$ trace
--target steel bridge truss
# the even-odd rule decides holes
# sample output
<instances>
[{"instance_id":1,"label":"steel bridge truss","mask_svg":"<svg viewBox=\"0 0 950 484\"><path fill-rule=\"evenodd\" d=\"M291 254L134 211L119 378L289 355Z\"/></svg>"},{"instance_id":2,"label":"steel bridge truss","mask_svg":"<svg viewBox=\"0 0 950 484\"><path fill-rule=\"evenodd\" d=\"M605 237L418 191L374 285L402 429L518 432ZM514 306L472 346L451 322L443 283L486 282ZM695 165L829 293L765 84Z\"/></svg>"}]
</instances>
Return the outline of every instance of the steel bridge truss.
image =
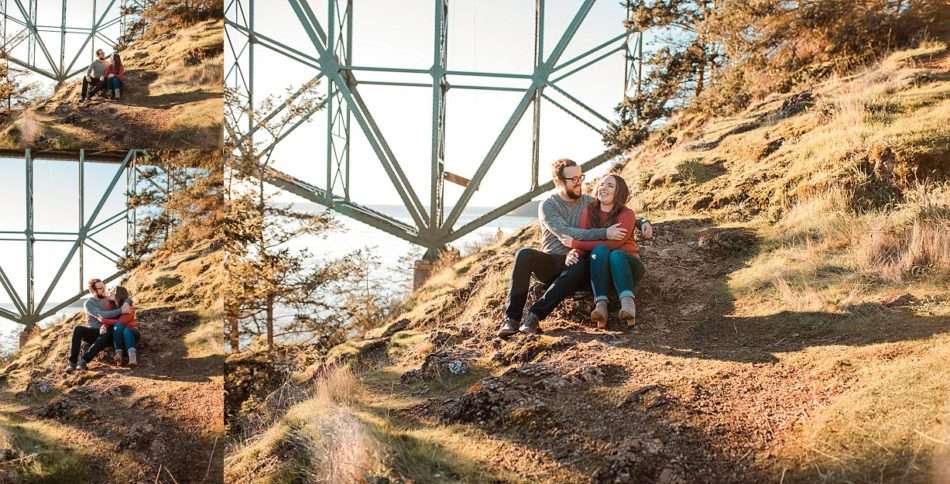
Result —
<instances>
[{"instance_id":1,"label":"steel bridge truss","mask_svg":"<svg viewBox=\"0 0 950 484\"><path fill-rule=\"evenodd\" d=\"M0 307L0 317L22 324L28 328L86 296L84 265L84 249L91 250L111 262L118 264L123 255L118 252L125 250L125 257L135 255L129 253L137 229L135 208L130 202L136 195L140 181L147 181L157 189L167 193L168 189L157 184L153 176L149 176L142 171L147 162L147 153L143 150L131 150L120 157L99 158L95 155L88 156L82 149L78 154L78 158L39 155L41 160L64 159L78 163L78 229L74 232L34 230L34 158L29 149L24 151L26 194L26 222L24 230L10 231L0 231L0 241L26 242L26 294L19 294L7 273L0 265L0 284L15 308L15 312ZM62 242L71 244L70 250L62 261L51 283L37 300L35 280L35 242ZM112 163L116 165L116 170L105 191L98 195L97 202L91 213L86 214L84 207L87 194L85 188L85 166L87 162ZM78 290L76 294L50 308L49 299L74 257L78 258ZM97 236L104 231L123 222L126 224L127 241L125 249L110 247L97 240ZM99 218L107 201L125 176L125 207L116 213ZM103 280L109 282L122 276L124 271L119 270Z\"/></svg>"},{"instance_id":2,"label":"steel bridge truss","mask_svg":"<svg viewBox=\"0 0 950 484\"><path fill-rule=\"evenodd\" d=\"M98 42L112 50L117 49L122 38L140 17L141 12L156 0L45 0L61 7L60 24L41 24L38 20L39 8L44 0L0 0L2 11L2 44L0 48L0 56L21 67L55 81L62 82L84 71L93 58ZM69 14L66 3L76 4L82 2L91 7L91 18L80 20ZM67 47L67 38L78 35L83 41L77 49ZM58 43L59 53L58 59L49 47L51 39ZM89 57L84 60L79 59L88 46ZM114 36L117 25L119 36Z\"/></svg>"},{"instance_id":3,"label":"steel bridge truss","mask_svg":"<svg viewBox=\"0 0 950 484\"><path fill-rule=\"evenodd\" d=\"M431 69L417 69L353 65L353 0L327 0L327 28L321 24L307 0L287 0L318 55L314 56L255 30L256 0L229 0L226 6L226 41L232 60L226 72L226 81L244 107L236 113L226 108L226 121L233 127L231 143L239 150L253 145L256 154L267 153L315 113L307 112L294 124L259 145L256 138L264 124L292 108L294 101L318 81L328 85L324 104L327 117L326 177L321 187L272 169L268 183L428 249L426 259L434 258L444 246L554 188L553 181L539 184L539 160L541 101L546 100L598 134L611 121L557 85L562 80L620 51L625 54L624 92L617 97L639 93L643 45L643 32L628 30L566 61L561 58L596 0L584 0L550 54L545 58L543 45L545 0L535 0L533 73L527 74L464 71L447 69L449 0L434 0L435 22ZM429 194L429 210L423 205L361 95L359 85L381 85L429 88L432 94L431 115L432 128ZM470 180L445 171L446 97L451 88L517 92L523 95ZM453 227L511 135L530 107L532 111L531 189L457 229ZM350 137L353 121L363 133L412 219L411 225L354 202L350 196ZM282 56L287 60L316 70L316 75L269 112L255 113L254 73L256 48L265 48ZM431 82L421 83L358 80L358 73L429 74ZM488 86L483 82L449 84L447 75L476 80L507 79L531 81L527 88ZM466 187L448 214L444 213L444 184L448 180ZM611 159L616 153L607 151L581 164L586 171ZM551 88L572 102L571 107L554 100L544 92ZM594 117L603 125L596 126L575 113L576 108Z\"/></svg>"}]
</instances>

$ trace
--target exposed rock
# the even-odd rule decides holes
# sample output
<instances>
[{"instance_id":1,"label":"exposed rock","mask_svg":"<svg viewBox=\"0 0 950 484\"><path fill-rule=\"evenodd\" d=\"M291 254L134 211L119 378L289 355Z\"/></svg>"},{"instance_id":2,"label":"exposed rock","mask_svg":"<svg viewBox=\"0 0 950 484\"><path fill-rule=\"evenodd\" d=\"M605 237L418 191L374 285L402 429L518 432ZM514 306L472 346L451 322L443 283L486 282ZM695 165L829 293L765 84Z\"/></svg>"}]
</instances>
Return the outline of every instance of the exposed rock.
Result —
<instances>
[{"instance_id":1,"label":"exposed rock","mask_svg":"<svg viewBox=\"0 0 950 484\"><path fill-rule=\"evenodd\" d=\"M43 394L49 393L52 389L49 381L41 379L29 382L27 386L26 392L37 392Z\"/></svg>"},{"instance_id":2,"label":"exposed rock","mask_svg":"<svg viewBox=\"0 0 950 484\"><path fill-rule=\"evenodd\" d=\"M703 231L700 235L696 244L697 247L708 252L719 253L725 256L735 255L737 253L741 253L755 246L757 242L757 238L751 231L737 228L711 228Z\"/></svg>"},{"instance_id":3,"label":"exposed rock","mask_svg":"<svg viewBox=\"0 0 950 484\"><path fill-rule=\"evenodd\" d=\"M606 463L595 471L590 482L595 483L634 482L658 482L667 470L665 477L667 484L683 482L672 468L668 466L670 458L664 454L664 446L661 440L638 436L626 439L613 446L606 457Z\"/></svg>"},{"instance_id":4,"label":"exposed rock","mask_svg":"<svg viewBox=\"0 0 950 484\"><path fill-rule=\"evenodd\" d=\"M386 338L390 337L396 333L405 329L408 325L410 321L407 319L403 318L369 331L364 334L363 339L371 339Z\"/></svg>"},{"instance_id":5,"label":"exposed rock","mask_svg":"<svg viewBox=\"0 0 950 484\"><path fill-rule=\"evenodd\" d=\"M350 364L357 365L367 363L384 355L390 341L390 337L380 337L382 338L371 339L360 341L349 341L333 348L328 352L325 364L332 366L338 366Z\"/></svg>"},{"instance_id":6,"label":"exposed rock","mask_svg":"<svg viewBox=\"0 0 950 484\"><path fill-rule=\"evenodd\" d=\"M545 403L525 390L500 378L490 377L482 380L474 385L462 396L441 401L431 401L423 405L429 413L436 415L440 420L449 423L472 423L480 425L494 425L505 426L514 425L532 428L545 425L549 420L550 410Z\"/></svg>"},{"instance_id":7,"label":"exposed rock","mask_svg":"<svg viewBox=\"0 0 950 484\"><path fill-rule=\"evenodd\" d=\"M426 358L421 368L408 371L401 376L400 380L404 383L411 383L419 381L440 380L466 374L469 369L468 359L470 356L470 352L454 350L455 351L442 351L430 354Z\"/></svg>"},{"instance_id":8,"label":"exposed rock","mask_svg":"<svg viewBox=\"0 0 950 484\"><path fill-rule=\"evenodd\" d=\"M68 397L60 395L55 397L51 400L37 413L40 417L45 418L58 420L85 419L94 415L92 409Z\"/></svg>"},{"instance_id":9,"label":"exposed rock","mask_svg":"<svg viewBox=\"0 0 950 484\"><path fill-rule=\"evenodd\" d=\"M782 105L776 112L772 114L772 117L777 119L786 118L802 112L814 105L814 98L811 91L804 91L795 94L787 98L783 101Z\"/></svg>"},{"instance_id":10,"label":"exposed rock","mask_svg":"<svg viewBox=\"0 0 950 484\"><path fill-rule=\"evenodd\" d=\"M128 448L138 450L143 450L149 447L156 435L156 428L152 425L146 422L136 422L129 427L119 441L118 445L120 449Z\"/></svg>"},{"instance_id":11,"label":"exposed rock","mask_svg":"<svg viewBox=\"0 0 950 484\"><path fill-rule=\"evenodd\" d=\"M912 294L908 293L897 295L887 298L882 301L882 305L889 307L897 307L908 306L913 304L917 302L917 300Z\"/></svg>"},{"instance_id":12,"label":"exposed rock","mask_svg":"<svg viewBox=\"0 0 950 484\"><path fill-rule=\"evenodd\" d=\"M617 407L624 407L633 404L637 404L641 402L647 394L654 391L661 392L665 390L663 386L652 384L650 385L646 385L634 391L625 397L623 401Z\"/></svg>"}]
</instances>

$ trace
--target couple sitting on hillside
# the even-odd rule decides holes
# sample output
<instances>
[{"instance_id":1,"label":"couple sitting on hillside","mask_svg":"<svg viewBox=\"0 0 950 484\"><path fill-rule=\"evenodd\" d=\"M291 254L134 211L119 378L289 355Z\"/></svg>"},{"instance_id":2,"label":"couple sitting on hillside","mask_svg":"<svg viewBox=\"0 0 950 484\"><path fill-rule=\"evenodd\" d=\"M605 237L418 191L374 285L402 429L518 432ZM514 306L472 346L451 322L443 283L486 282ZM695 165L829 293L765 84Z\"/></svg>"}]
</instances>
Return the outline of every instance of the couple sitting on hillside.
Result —
<instances>
[{"instance_id":1,"label":"couple sitting on hillside","mask_svg":"<svg viewBox=\"0 0 950 484\"><path fill-rule=\"evenodd\" d=\"M120 99L124 80L125 71L120 57L118 53L113 53L111 58L107 58L103 50L99 48L96 52L96 58L89 66L83 79L81 101L85 101L90 99L101 90L108 90L110 94L111 99Z\"/></svg>"},{"instance_id":2,"label":"couple sitting on hillside","mask_svg":"<svg viewBox=\"0 0 950 484\"><path fill-rule=\"evenodd\" d=\"M645 272L633 234L638 227L645 239L653 238L652 227L646 219L637 219L635 213L625 206L629 198L629 191L623 178L615 174L607 174L596 187L596 198L582 194L584 176L580 167L573 160L563 159L554 162L552 175L558 191L540 205L539 214L542 236L542 251L524 247L516 253L508 297L505 320L497 334L501 338L508 338L520 331L529 334L540 334L539 323L564 299L577 291L591 286L596 306L590 317L602 329L607 328L608 310L608 295L613 288L620 300L619 318L632 325L636 317L635 288ZM530 307L528 313L522 318L532 274L548 287L543 296Z\"/></svg>"},{"instance_id":3,"label":"couple sitting on hillside","mask_svg":"<svg viewBox=\"0 0 950 484\"><path fill-rule=\"evenodd\" d=\"M77 358L79 370L85 370L88 363L103 349L114 344L116 365L123 366L123 349L127 350L129 366L137 366L136 342L140 339L133 302L126 288L119 286L109 295L104 283L101 279L91 279L88 285L91 297L85 301L84 307L87 320L85 325L76 326L73 332L67 373L77 369ZM79 358L80 346L83 341L91 345L83 355Z\"/></svg>"}]
</instances>

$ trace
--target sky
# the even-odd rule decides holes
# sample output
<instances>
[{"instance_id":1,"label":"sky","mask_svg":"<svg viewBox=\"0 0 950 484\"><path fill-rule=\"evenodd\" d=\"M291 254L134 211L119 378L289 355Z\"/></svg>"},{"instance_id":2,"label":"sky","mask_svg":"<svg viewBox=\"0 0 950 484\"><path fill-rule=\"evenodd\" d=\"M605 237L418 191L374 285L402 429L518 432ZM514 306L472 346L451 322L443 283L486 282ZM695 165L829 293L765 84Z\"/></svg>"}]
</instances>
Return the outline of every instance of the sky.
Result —
<instances>
[{"instance_id":1,"label":"sky","mask_svg":"<svg viewBox=\"0 0 950 484\"><path fill-rule=\"evenodd\" d=\"M78 232L80 216L78 200L79 189L78 162L34 160L34 230L49 232ZM26 167L23 159L0 158L0 178L3 188L0 192L0 232L23 232L26 228ZM66 242L34 242L35 273L35 295L37 303L45 292L75 240L75 236L37 236L37 238L60 239ZM18 241L0 241L0 265L16 288L20 298L25 300L26 288L26 243L22 234L0 234L0 238L8 239L13 238ZM87 162L85 166L85 216L90 216L117 171L117 165ZM52 293L46 308L51 308L57 303L81 291L77 254L69 265ZM116 272L115 264L87 248L84 252L85 278L106 277ZM122 174L112 193L108 197L96 221L102 221L124 209L125 174ZM126 240L126 224L122 221L93 238L120 255ZM5 291L0 290L0 305L10 304L10 300Z\"/></svg>"},{"instance_id":2,"label":"sky","mask_svg":"<svg viewBox=\"0 0 950 484\"><path fill-rule=\"evenodd\" d=\"M530 74L532 69L535 1L531 0L454 0L449 2L448 27L448 69ZM434 34L434 2L430 0L358 0L354 2L353 32L353 64L360 66L377 66L428 69L432 65ZM360 91L421 201L428 208L431 148L431 88L360 85ZM520 99L523 93L450 89L447 96L446 170L470 179ZM530 189L532 112L529 108L471 201L469 206L496 206ZM541 114L540 183L550 180L548 165L554 160L566 156L581 163L604 152L601 135L544 100ZM275 152L276 167L320 187L326 188L326 134L327 112L320 112L281 143ZM623 99L624 53L619 52L557 83L560 87L608 119L613 119L613 108ZM355 121L351 137L351 198L359 204L402 204L397 194ZM283 93L315 75L315 71L259 46L255 49L255 74L256 98ZM598 0L561 58L561 63L623 32L624 9L617 0ZM316 57L316 52L287 2L259 2L255 30ZM546 2L544 48L547 58L580 5L581 0L550 0ZM430 75L365 72L356 72L359 80L431 82ZM449 76L449 83L526 87L530 81ZM600 128L605 124L548 87L544 92ZM445 204L450 207L463 191L462 187L446 183ZM326 30L327 2L309 2ZM227 48L228 66L233 57Z\"/></svg>"},{"instance_id":3,"label":"sky","mask_svg":"<svg viewBox=\"0 0 950 484\"><path fill-rule=\"evenodd\" d=\"M62 22L63 4L66 3L66 29L88 29L94 24L93 17L97 20L105 13L104 24L119 16L119 11L122 1L118 0L106 11L112 0L37 0L37 26L55 26L57 30ZM65 52L65 64L67 68L74 57L79 54L71 72L90 63L96 48L103 48L108 54L112 50L103 40L94 37L83 49L83 43L88 36L88 32L68 32L65 37L65 49L62 48L60 31L54 32L41 32L41 37L50 55L56 64L60 62L61 52ZM24 17L14 0L5 0L8 15L22 21ZM48 91L53 87L53 82L39 75L32 75L24 80L36 81L41 85L44 92ZM27 59L27 42L24 41L11 51L11 55L23 60ZM7 19L5 27L6 37L11 39L23 28ZM118 38L120 31L119 24L101 30L101 35L114 40ZM37 67L51 71L48 61L37 45L36 58ZM29 9L28 0L20 0L25 10Z\"/></svg>"}]
</instances>

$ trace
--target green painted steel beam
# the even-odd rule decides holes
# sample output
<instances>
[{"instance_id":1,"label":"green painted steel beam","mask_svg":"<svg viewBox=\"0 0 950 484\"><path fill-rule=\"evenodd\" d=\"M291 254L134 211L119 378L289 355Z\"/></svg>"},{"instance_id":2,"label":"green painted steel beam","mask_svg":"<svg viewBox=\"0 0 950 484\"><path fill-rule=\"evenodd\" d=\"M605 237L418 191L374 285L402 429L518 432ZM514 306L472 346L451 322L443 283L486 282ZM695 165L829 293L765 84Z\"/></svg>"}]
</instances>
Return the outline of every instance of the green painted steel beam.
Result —
<instances>
[{"instance_id":1,"label":"green painted steel beam","mask_svg":"<svg viewBox=\"0 0 950 484\"><path fill-rule=\"evenodd\" d=\"M606 125L610 120L554 83L587 68L620 50L629 49L630 31L619 34L563 62L561 58L596 0L584 0L546 60L544 54L545 1L535 0L535 49L531 74L447 69L447 0L434 0L432 64L429 68L356 65L352 63L352 30L348 28L345 42L342 29L353 21L353 16L340 0L327 0L328 30L324 30L308 1L288 0L296 18L318 53L311 63L295 60L325 76L329 88L326 136L328 145L324 187L318 187L299 180L269 183L329 207L344 215L398 237L426 247L429 254L553 187L553 183L539 184L540 142L540 114L542 101L550 102L599 134L598 127L546 95L545 90L550 87ZM446 218L442 212L445 165L445 111L447 92L453 89L518 92L523 95ZM382 86L432 88L430 165L428 211L422 205L360 93L359 84ZM530 190L459 228L453 228L529 106L533 107L531 173ZM340 129L340 110L354 117L415 225L408 225L349 201L349 129ZM253 16L242 21L243 8L238 0L228 2L228 25L235 34L247 36L251 44L262 35L253 30ZM235 59L229 77L252 98L254 85L238 84L250 73L253 78L253 66L241 63L244 48L228 39ZM530 84L522 88L472 83L452 84L453 76L492 79L529 80ZM357 72L427 76L426 81L407 78L360 81L353 75ZM603 162L614 154L606 152L584 164L588 168ZM278 135L262 152L269 153L287 136L289 132ZM342 197L337 196L338 184L345 178ZM621 40L624 44L614 48L610 47ZM249 123L248 131L255 129L254 123ZM243 139L241 134L231 134L237 139ZM273 116L273 111L262 115Z\"/></svg>"},{"instance_id":2,"label":"green painted steel beam","mask_svg":"<svg viewBox=\"0 0 950 484\"><path fill-rule=\"evenodd\" d=\"M331 199L326 191L273 168L268 168L264 182L315 203L328 207L344 215L364 223L384 232L410 242L418 244L423 244L417 228L377 211L348 202L340 198Z\"/></svg>"},{"instance_id":3,"label":"green painted steel beam","mask_svg":"<svg viewBox=\"0 0 950 484\"><path fill-rule=\"evenodd\" d=\"M466 187L445 222L445 227L451 228L458 219L491 166L536 95L545 85L549 75L592 7L595 0L585 0L578 10L548 58L535 70L532 79L532 85L522 98L473 176L470 183Z\"/></svg>"},{"instance_id":4,"label":"green painted steel beam","mask_svg":"<svg viewBox=\"0 0 950 484\"><path fill-rule=\"evenodd\" d=\"M535 197L551 190L555 187L552 180L538 186L469 222L463 226L456 230L451 231L444 239L445 243L451 242L467 235L488 223L509 213L515 209L529 202ZM580 165L583 170L589 170L601 165L616 156L616 151L609 150Z\"/></svg>"},{"instance_id":5,"label":"green painted steel beam","mask_svg":"<svg viewBox=\"0 0 950 484\"><path fill-rule=\"evenodd\" d=\"M26 303L25 307L28 314L33 312L34 306L34 285L35 281L34 264L33 227L34 222L33 203L33 190L34 186L33 175L33 161L29 149L25 149L25 154L26 184L25 188L26 202L26 226L25 230L26 240L27 276L26 299Z\"/></svg>"},{"instance_id":6,"label":"green painted steel beam","mask_svg":"<svg viewBox=\"0 0 950 484\"><path fill-rule=\"evenodd\" d=\"M325 47L322 39L326 39L326 35L309 5L298 0L288 0L314 46L320 54L321 70L336 87L347 103L349 109L360 126L403 202L405 207L418 227L422 230L426 226L424 210L418 198L370 113L353 82L345 79L335 58ZM352 73L348 73L348 79L352 79Z\"/></svg>"},{"instance_id":7,"label":"green painted steel beam","mask_svg":"<svg viewBox=\"0 0 950 484\"><path fill-rule=\"evenodd\" d=\"M87 236L90 227L96 219L116 185L121 175L128 165L135 151L130 151L124 161L116 172L96 206L90 215L88 220L80 230L80 235L75 242L60 267L43 297L35 310L37 312L41 311L75 253L80 245Z\"/></svg>"}]
</instances>

